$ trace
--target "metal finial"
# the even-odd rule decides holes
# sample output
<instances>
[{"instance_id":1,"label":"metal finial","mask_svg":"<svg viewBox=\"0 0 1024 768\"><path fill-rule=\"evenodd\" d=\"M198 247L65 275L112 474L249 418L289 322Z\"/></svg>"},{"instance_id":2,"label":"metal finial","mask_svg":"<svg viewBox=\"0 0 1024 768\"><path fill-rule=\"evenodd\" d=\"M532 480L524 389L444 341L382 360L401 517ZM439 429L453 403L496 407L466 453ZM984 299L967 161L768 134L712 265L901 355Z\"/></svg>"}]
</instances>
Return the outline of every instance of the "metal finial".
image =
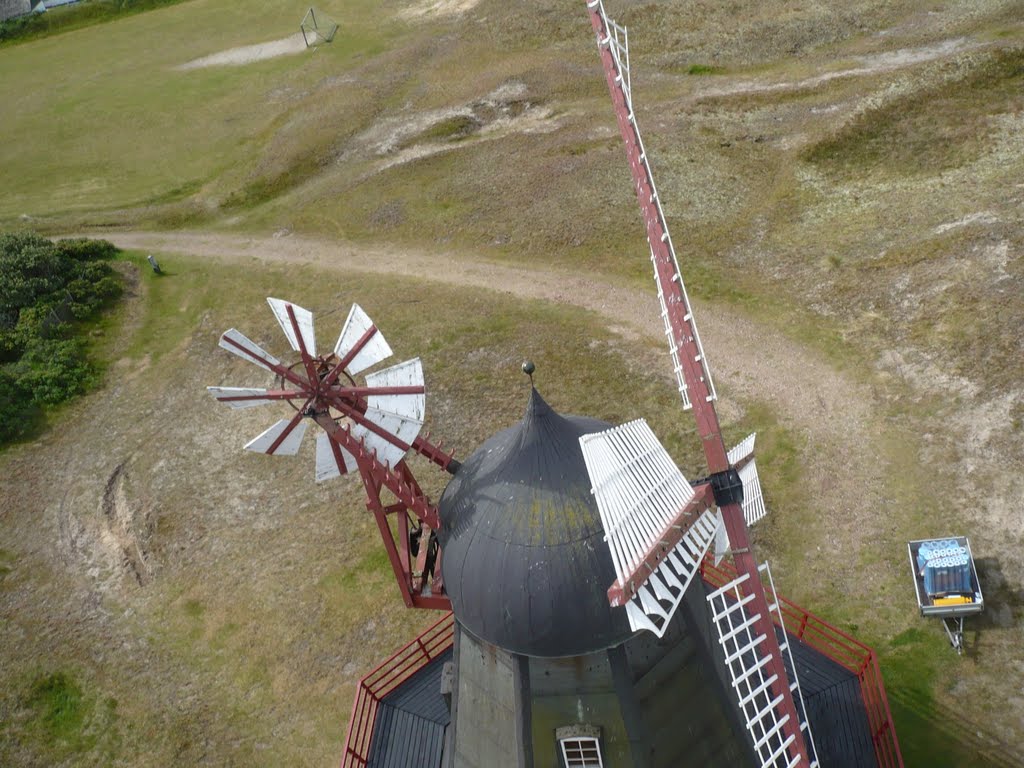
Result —
<instances>
[{"instance_id":1,"label":"metal finial","mask_svg":"<svg viewBox=\"0 0 1024 768\"><path fill-rule=\"evenodd\" d=\"M533 362L529 360L525 360L522 365L522 370L526 375L530 377L531 385L533 385L533 373L535 372L536 368Z\"/></svg>"}]
</instances>

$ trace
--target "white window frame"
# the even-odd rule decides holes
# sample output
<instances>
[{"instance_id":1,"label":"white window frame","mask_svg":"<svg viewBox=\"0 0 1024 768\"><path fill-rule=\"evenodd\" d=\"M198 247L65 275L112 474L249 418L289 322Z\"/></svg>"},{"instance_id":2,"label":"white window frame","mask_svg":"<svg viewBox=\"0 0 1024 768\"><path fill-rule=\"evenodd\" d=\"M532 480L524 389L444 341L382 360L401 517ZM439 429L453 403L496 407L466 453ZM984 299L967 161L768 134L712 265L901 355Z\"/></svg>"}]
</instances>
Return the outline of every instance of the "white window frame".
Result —
<instances>
[{"instance_id":1,"label":"white window frame","mask_svg":"<svg viewBox=\"0 0 1024 768\"><path fill-rule=\"evenodd\" d=\"M575 735L558 740L565 768L604 768L599 739L591 736Z\"/></svg>"}]
</instances>

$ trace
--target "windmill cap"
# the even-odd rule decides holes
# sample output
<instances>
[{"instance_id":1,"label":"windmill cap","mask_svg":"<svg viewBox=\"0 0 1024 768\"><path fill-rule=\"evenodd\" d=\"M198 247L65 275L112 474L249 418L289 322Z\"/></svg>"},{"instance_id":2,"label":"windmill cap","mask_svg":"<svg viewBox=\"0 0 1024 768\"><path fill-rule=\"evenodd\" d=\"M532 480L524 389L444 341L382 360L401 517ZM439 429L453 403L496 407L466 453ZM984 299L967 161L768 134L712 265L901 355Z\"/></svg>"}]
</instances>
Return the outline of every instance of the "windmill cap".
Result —
<instances>
[{"instance_id":1,"label":"windmill cap","mask_svg":"<svg viewBox=\"0 0 1024 768\"><path fill-rule=\"evenodd\" d=\"M456 617L473 635L507 650L531 656L575 656L618 645L632 634L624 611L608 606L607 590L616 577L578 440L580 436L608 429L608 423L584 417L559 415L536 390L532 389L522 422L491 437L465 461L440 498L442 566L445 583Z\"/></svg>"}]
</instances>

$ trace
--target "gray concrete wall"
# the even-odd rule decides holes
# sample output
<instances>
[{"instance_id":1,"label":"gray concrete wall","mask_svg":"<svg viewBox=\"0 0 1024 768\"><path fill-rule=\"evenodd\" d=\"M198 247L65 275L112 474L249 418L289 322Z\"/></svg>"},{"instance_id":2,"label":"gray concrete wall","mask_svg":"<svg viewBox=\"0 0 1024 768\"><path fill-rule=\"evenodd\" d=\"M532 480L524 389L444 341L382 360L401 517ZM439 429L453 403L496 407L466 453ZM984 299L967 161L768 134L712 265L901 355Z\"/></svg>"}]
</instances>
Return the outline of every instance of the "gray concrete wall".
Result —
<instances>
[{"instance_id":1,"label":"gray concrete wall","mask_svg":"<svg viewBox=\"0 0 1024 768\"><path fill-rule=\"evenodd\" d=\"M31 9L30 0L0 0L0 22L10 18L28 13Z\"/></svg>"},{"instance_id":2,"label":"gray concrete wall","mask_svg":"<svg viewBox=\"0 0 1024 768\"><path fill-rule=\"evenodd\" d=\"M458 647L459 657L457 665L457 704L453 768L517 768L516 714L513 672L511 654L477 639L467 632L461 632Z\"/></svg>"}]
</instances>

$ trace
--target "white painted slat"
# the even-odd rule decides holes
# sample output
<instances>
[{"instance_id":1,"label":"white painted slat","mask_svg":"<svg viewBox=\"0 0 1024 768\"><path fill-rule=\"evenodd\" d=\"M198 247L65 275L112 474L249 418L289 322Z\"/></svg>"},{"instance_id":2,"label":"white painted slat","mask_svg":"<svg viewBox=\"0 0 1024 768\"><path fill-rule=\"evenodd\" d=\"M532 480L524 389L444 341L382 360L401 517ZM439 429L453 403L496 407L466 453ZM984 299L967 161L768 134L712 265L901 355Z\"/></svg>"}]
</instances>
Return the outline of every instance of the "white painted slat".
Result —
<instances>
[{"instance_id":1,"label":"white painted slat","mask_svg":"<svg viewBox=\"0 0 1024 768\"><path fill-rule=\"evenodd\" d=\"M719 510L716 515L716 530L714 546L714 564L717 567L730 549L730 544L727 530L725 526L721 511Z\"/></svg>"},{"instance_id":2,"label":"white painted slat","mask_svg":"<svg viewBox=\"0 0 1024 768\"><path fill-rule=\"evenodd\" d=\"M366 399L369 406L383 412L389 413L406 420L422 423L425 415L425 393L417 394L385 395L370 394ZM379 388L424 386L424 378L420 358L415 358L367 375L366 382L368 387Z\"/></svg>"},{"instance_id":3,"label":"white painted slat","mask_svg":"<svg viewBox=\"0 0 1024 768\"><path fill-rule=\"evenodd\" d=\"M276 399L258 397L265 394L268 390L264 388L215 387L208 386L207 390L219 401L223 402L233 409L240 409L264 405L273 402L280 402ZM221 398L247 396L253 398L245 400L225 400Z\"/></svg>"},{"instance_id":4,"label":"white painted slat","mask_svg":"<svg viewBox=\"0 0 1024 768\"><path fill-rule=\"evenodd\" d=\"M291 420L280 420L244 446L245 450L262 453L268 453L269 449L274 442L289 426ZM301 420L297 424L271 455L295 455L298 451L307 426L306 420Z\"/></svg>"},{"instance_id":5,"label":"white painted slat","mask_svg":"<svg viewBox=\"0 0 1024 768\"><path fill-rule=\"evenodd\" d=\"M754 449L756 437L756 433L752 433L738 444L729 450L727 454L728 460L731 465L735 465L752 454Z\"/></svg>"},{"instance_id":6,"label":"white painted slat","mask_svg":"<svg viewBox=\"0 0 1024 768\"><path fill-rule=\"evenodd\" d=\"M316 482L321 482L356 470L358 466L353 456L343 448L338 445L338 451L341 457L340 465L332 446L332 441L329 435L322 430L317 432L316 451L316 471L315 476Z\"/></svg>"},{"instance_id":7,"label":"white painted slat","mask_svg":"<svg viewBox=\"0 0 1024 768\"><path fill-rule=\"evenodd\" d=\"M738 472L744 489L744 500L742 506L744 517L748 526L752 525L765 517L767 513L755 460L753 458Z\"/></svg>"},{"instance_id":8,"label":"white painted slat","mask_svg":"<svg viewBox=\"0 0 1024 768\"><path fill-rule=\"evenodd\" d=\"M287 311L288 306L292 307L307 354L316 357L316 344L312 313L299 306L283 300L268 297L267 300L293 350L300 351L299 340Z\"/></svg>"},{"instance_id":9,"label":"white painted slat","mask_svg":"<svg viewBox=\"0 0 1024 768\"><path fill-rule=\"evenodd\" d=\"M749 458L749 462L738 471L744 490L744 500L742 506L746 523L750 526L765 517L767 513L755 460L753 456L756 437L756 433L752 433L728 452L728 459L730 464L734 465Z\"/></svg>"},{"instance_id":10,"label":"white painted slat","mask_svg":"<svg viewBox=\"0 0 1024 768\"><path fill-rule=\"evenodd\" d=\"M740 587L750 576L744 574L707 596L720 644L723 648L725 663L744 721L753 741L759 765L763 768L780 768L785 765L800 764L799 760L790 763L787 751L794 737L785 735L784 728L790 718L778 710L784 695L771 696L771 687L778 678L768 670L772 658L768 650L765 634L755 636L754 626L758 617L749 613L746 606L753 601L753 594L744 596ZM797 681L794 677L793 683L785 681L793 691L801 721L801 730L805 730L811 768L817 765L813 741L805 721L805 710ZM768 572L769 583L765 589L774 598L774 586L765 564L760 570ZM795 675L795 667L790 656L789 664ZM776 608L779 622L783 618Z\"/></svg>"},{"instance_id":11,"label":"white painted slat","mask_svg":"<svg viewBox=\"0 0 1024 768\"><path fill-rule=\"evenodd\" d=\"M353 304L334 349L335 356L343 360L374 324L358 304ZM383 335L378 330L354 356L346 368L350 375L354 375L391 356L392 352Z\"/></svg>"},{"instance_id":12,"label":"white painted slat","mask_svg":"<svg viewBox=\"0 0 1024 768\"><path fill-rule=\"evenodd\" d=\"M658 633L658 628L633 601L628 601L626 605L627 616L632 630L635 631L644 630L649 631L657 635Z\"/></svg>"},{"instance_id":13,"label":"white painted slat","mask_svg":"<svg viewBox=\"0 0 1024 768\"><path fill-rule=\"evenodd\" d=\"M625 584L647 556L672 530L672 525L679 513L693 498L694 490L644 421L637 420L600 433L582 437L580 441L619 584ZM646 629L661 637L666 630L716 533L716 520L706 509L644 581L626 611L633 629Z\"/></svg>"},{"instance_id":14,"label":"white painted slat","mask_svg":"<svg viewBox=\"0 0 1024 768\"><path fill-rule=\"evenodd\" d=\"M236 329L232 328L223 334L219 342L220 347L266 370L273 372L271 367L266 364L279 365L280 361Z\"/></svg>"}]
</instances>

